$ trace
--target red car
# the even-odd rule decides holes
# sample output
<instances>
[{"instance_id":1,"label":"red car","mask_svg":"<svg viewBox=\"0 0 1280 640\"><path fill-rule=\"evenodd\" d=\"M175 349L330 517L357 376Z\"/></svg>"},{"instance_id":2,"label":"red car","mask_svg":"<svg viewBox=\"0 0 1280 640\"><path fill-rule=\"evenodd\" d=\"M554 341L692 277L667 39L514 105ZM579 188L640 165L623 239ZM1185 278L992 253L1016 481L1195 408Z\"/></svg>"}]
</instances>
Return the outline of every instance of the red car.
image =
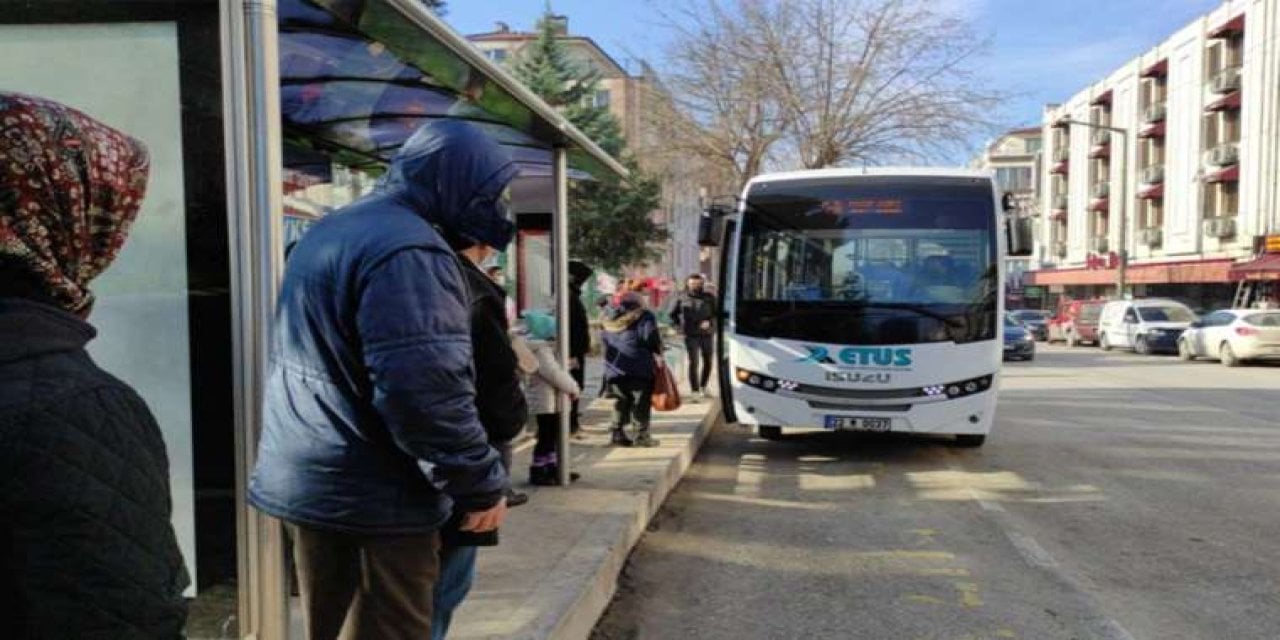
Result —
<instances>
[{"instance_id":1,"label":"red car","mask_svg":"<svg viewBox=\"0 0 1280 640\"><path fill-rule=\"evenodd\" d=\"M1049 342L1061 341L1072 347L1085 343L1098 345L1098 322L1103 307L1107 301L1102 299L1096 300L1074 300L1061 303L1057 313L1048 323Z\"/></svg>"}]
</instances>

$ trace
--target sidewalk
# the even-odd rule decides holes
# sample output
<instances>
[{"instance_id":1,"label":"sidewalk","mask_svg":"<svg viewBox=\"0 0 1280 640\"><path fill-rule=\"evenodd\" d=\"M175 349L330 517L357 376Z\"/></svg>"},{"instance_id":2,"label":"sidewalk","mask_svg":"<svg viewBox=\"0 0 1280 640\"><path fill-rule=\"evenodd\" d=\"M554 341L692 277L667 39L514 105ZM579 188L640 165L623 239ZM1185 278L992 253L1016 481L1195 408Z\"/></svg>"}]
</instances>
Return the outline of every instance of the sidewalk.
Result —
<instances>
[{"instance_id":1,"label":"sidewalk","mask_svg":"<svg viewBox=\"0 0 1280 640\"><path fill-rule=\"evenodd\" d=\"M666 496L683 475L719 413L715 400L686 404L677 412L653 414L653 432L662 445L649 449L623 449L608 446L608 401L598 400L583 415L584 439L572 442L573 468L584 477L571 487L533 487L526 485L531 441L518 448L513 476L517 489L530 493L530 503L512 510L501 533L501 546L481 550L477 580L470 596L454 617L450 639L506 638L574 640L587 638L615 591L618 576L627 557ZM596 389L588 382L589 394Z\"/></svg>"}]
</instances>

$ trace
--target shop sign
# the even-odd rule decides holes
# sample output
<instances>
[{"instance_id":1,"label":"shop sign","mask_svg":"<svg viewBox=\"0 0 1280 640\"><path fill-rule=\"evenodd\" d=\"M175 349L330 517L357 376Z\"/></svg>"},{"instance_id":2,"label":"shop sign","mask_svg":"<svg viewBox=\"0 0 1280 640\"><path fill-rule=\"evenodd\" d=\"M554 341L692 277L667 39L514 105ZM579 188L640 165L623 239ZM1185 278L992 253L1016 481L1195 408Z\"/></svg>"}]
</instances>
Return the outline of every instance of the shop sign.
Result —
<instances>
[{"instance_id":1,"label":"shop sign","mask_svg":"<svg viewBox=\"0 0 1280 640\"><path fill-rule=\"evenodd\" d=\"M1091 270L1110 269L1116 269L1119 265L1119 255L1115 252L1110 252L1106 254L1099 254L1089 253L1086 259L1086 267Z\"/></svg>"}]
</instances>

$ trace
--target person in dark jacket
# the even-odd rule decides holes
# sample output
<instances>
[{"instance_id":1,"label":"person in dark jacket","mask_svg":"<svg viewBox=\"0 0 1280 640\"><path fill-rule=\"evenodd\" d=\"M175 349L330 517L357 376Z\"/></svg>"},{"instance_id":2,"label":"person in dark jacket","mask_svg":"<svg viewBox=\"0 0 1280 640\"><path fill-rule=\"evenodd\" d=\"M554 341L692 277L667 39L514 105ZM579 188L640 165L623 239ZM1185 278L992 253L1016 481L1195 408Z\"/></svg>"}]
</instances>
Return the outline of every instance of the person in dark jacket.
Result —
<instances>
[{"instance_id":1,"label":"person in dark jacket","mask_svg":"<svg viewBox=\"0 0 1280 640\"><path fill-rule=\"evenodd\" d=\"M684 337L688 358L688 375L692 392L694 398L704 398L710 377L713 358L713 341L715 315L718 307L716 297L705 290L705 280L701 274L695 273L687 278L686 287L676 302L671 313L672 322L676 325Z\"/></svg>"},{"instance_id":2,"label":"person in dark jacket","mask_svg":"<svg viewBox=\"0 0 1280 640\"><path fill-rule=\"evenodd\" d=\"M517 360L509 338L509 327L505 310L505 292L492 277L492 271L481 271L478 265L483 263L497 250L485 244L447 234L450 244L462 258L462 271L470 292L471 337L476 381L476 403L479 419L491 444L498 450L509 475L511 470L512 440L519 435L528 417L528 410L517 369ZM442 545L440 555L440 575L434 594L432 639L444 640L451 625L453 612L465 599L473 584L479 542L448 529L442 531ZM529 495L508 489L507 504L512 507L527 503Z\"/></svg>"},{"instance_id":3,"label":"person in dark jacket","mask_svg":"<svg viewBox=\"0 0 1280 640\"><path fill-rule=\"evenodd\" d=\"M584 262L574 260L569 263L570 285L569 316L570 326L569 372L580 389L585 389L586 361L591 345L589 321L585 305L582 300L583 288L593 274L593 269ZM580 413L579 408L580 398L576 398L571 402L570 413L571 433L577 434L580 430Z\"/></svg>"},{"instance_id":4,"label":"person in dark jacket","mask_svg":"<svg viewBox=\"0 0 1280 640\"><path fill-rule=\"evenodd\" d=\"M602 337L605 347L605 367L604 378L611 396L616 399L612 430L612 442L617 445L648 447L657 446L658 442L650 434L651 397L655 386L656 372L655 358L662 356L662 342L655 316L645 306L639 292L632 290L620 294L617 303L605 308ZM626 429L634 423L636 436L632 439Z\"/></svg>"},{"instance_id":5,"label":"person in dark jacket","mask_svg":"<svg viewBox=\"0 0 1280 640\"><path fill-rule=\"evenodd\" d=\"M139 395L129 386L98 367L85 350L96 331L87 322L95 300L87 285L113 262L143 201L149 167L147 152L141 143L59 103L0 91L0 600L5 611L2 636L15 639L181 638L188 610L182 593L190 583L170 520L172 512L167 454L159 426Z\"/></svg>"},{"instance_id":6,"label":"person in dark jacket","mask_svg":"<svg viewBox=\"0 0 1280 640\"><path fill-rule=\"evenodd\" d=\"M439 531L453 515L462 533L494 532L504 519L508 478L497 451L490 445L477 412L468 290L463 268L441 232L497 247L506 246L515 232L506 210L504 194L517 169L506 153L478 128L465 122L440 120L423 125L401 148L374 193L317 222L299 241L288 262L280 296L257 463L248 492L253 506L284 521L292 538L308 638L365 638L421 640L430 636L434 584L437 580Z\"/></svg>"}]
</instances>

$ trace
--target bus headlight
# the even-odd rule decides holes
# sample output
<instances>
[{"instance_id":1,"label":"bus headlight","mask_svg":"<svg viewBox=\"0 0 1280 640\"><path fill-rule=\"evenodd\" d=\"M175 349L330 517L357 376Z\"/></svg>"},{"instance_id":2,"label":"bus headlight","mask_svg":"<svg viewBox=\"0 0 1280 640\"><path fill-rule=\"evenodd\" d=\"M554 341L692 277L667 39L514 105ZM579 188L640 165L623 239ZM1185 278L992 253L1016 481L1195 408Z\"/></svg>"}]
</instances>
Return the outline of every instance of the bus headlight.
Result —
<instances>
[{"instance_id":1,"label":"bus headlight","mask_svg":"<svg viewBox=\"0 0 1280 640\"><path fill-rule=\"evenodd\" d=\"M735 376L739 382L743 383L751 387L772 393L774 393L780 390L787 391L793 391L799 387L799 383L786 380L782 380L769 376L755 372L738 368L736 372Z\"/></svg>"},{"instance_id":2,"label":"bus headlight","mask_svg":"<svg viewBox=\"0 0 1280 640\"><path fill-rule=\"evenodd\" d=\"M950 383L943 385L933 385L922 387L918 395L929 397L945 396L951 399L958 398L982 392L989 389L993 382L993 375L987 375L979 377Z\"/></svg>"}]
</instances>

